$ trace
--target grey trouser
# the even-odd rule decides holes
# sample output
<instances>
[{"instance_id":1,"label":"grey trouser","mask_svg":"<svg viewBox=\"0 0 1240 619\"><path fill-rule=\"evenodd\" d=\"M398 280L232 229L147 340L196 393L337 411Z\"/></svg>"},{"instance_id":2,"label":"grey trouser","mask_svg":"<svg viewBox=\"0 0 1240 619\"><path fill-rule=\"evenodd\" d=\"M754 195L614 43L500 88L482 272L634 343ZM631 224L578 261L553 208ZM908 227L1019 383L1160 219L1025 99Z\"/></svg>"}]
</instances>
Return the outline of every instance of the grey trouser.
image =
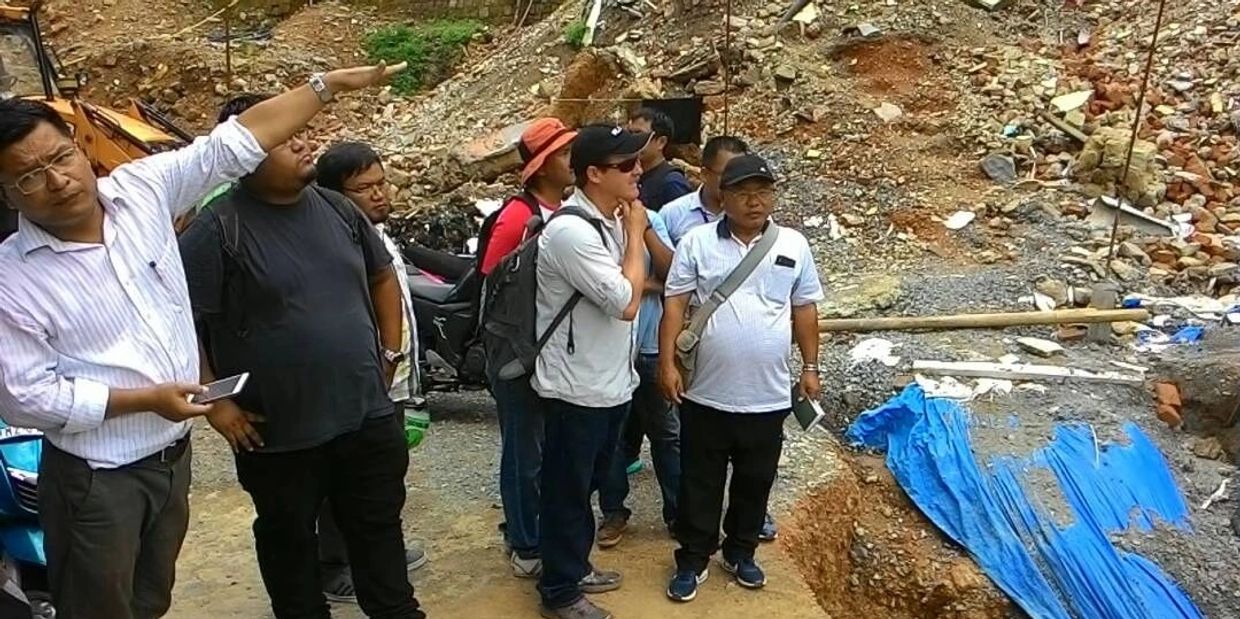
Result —
<instances>
[{"instance_id":1,"label":"grey trouser","mask_svg":"<svg viewBox=\"0 0 1240 619\"><path fill-rule=\"evenodd\" d=\"M59 619L155 619L168 612L175 575L175 565L188 525L188 495L191 473L191 456L188 435L182 442L155 455L117 469L92 470L84 460L60 450L44 440L38 487L40 520L44 529L51 593Z\"/></svg>"}]
</instances>

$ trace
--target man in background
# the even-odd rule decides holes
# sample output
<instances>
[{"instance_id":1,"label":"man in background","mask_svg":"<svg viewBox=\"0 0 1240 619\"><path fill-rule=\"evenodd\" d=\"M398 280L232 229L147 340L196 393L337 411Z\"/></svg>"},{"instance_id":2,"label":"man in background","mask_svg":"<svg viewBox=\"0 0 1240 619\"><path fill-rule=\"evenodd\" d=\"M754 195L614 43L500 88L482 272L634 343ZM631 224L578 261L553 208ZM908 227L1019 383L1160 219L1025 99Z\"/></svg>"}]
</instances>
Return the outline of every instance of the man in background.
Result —
<instances>
[{"instance_id":1,"label":"man in background","mask_svg":"<svg viewBox=\"0 0 1240 619\"><path fill-rule=\"evenodd\" d=\"M668 145L675 135L675 126L671 118L661 110L650 108L641 108L629 118L628 129L636 133L652 135L651 141L643 150L640 157L643 172L639 182L641 202L649 210L659 211L668 203L692 191L692 187L683 172L667 161L665 152Z\"/></svg>"},{"instance_id":2,"label":"man in background","mask_svg":"<svg viewBox=\"0 0 1240 619\"><path fill-rule=\"evenodd\" d=\"M331 146L319 159L316 166L318 186L344 194L358 207L374 227L391 258L401 292L402 327L400 352L405 357L397 364L389 395L396 408L395 414L399 419L417 409L426 409L418 374L417 325L409 290L405 261L399 246L386 232L385 225L392 211L389 185L381 159L371 146L356 142L344 142ZM320 511L318 527L320 564L323 571L324 593L330 601L356 603L356 593L349 564L346 544L336 523L330 501L325 501ZM424 566L429 558L421 547L406 544L406 566L412 571Z\"/></svg>"},{"instance_id":3,"label":"man in background","mask_svg":"<svg viewBox=\"0 0 1240 619\"><path fill-rule=\"evenodd\" d=\"M678 244L689 231L697 226L718 221L723 215L723 208L720 190L720 176L727 163L734 157L748 152L748 145L738 137L728 136L718 136L709 139L704 146L702 156L702 185L698 190L676 199L666 205L660 213L667 225L670 236L674 244Z\"/></svg>"},{"instance_id":4,"label":"man in background","mask_svg":"<svg viewBox=\"0 0 1240 619\"><path fill-rule=\"evenodd\" d=\"M542 569L539 530L540 478L543 456L545 416L527 376L510 379L489 375L491 392L496 401L501 440L501 456L499 480L504 517L501 527L512 573L519 578L538 578ZM578 134L553 117L534 120L519 139L518 150L524 164L520 173L522 191L508 199L497 213L488 234L479 237L480 272L488 276L503 259L517 249L529 237L531 220L537 216L545 223L561 206L566 190L573 185L574 175L570 163L570 148Z\"/></svg>"}]
</instances>

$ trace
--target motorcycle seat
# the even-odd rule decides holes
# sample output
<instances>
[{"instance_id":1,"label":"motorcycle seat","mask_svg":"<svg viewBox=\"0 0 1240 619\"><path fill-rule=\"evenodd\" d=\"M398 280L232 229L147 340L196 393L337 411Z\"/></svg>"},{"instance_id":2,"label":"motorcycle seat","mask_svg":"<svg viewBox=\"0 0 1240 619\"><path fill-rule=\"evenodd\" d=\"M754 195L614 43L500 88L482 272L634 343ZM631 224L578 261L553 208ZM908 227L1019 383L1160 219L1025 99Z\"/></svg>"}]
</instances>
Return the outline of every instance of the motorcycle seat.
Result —
<instances>
[{"instance_id":1,"label":"motorcycle seat","mask_svg":"<svg viewBox=\"0 0 1240 619\"><path fill-rule=\"evenodd\" d=\"M456 286L453 282L442 282L424 275L411 273L408 278L408 285L411 296L423 299L438 304L445 303L450 297Z\"/></svg>"}]
</instances>

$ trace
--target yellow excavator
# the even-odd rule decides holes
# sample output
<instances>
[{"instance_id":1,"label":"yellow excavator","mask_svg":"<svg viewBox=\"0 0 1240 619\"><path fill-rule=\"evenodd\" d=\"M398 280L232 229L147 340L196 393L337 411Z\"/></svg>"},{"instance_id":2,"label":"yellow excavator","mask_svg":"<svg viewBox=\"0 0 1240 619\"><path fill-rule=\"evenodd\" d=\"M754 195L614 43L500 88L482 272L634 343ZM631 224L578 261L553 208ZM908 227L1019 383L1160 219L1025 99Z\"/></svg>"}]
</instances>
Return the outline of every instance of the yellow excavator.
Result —
<instances>
[{"instance_id":1,"label":"yellow excavator","mask_svg":"<svg viewBox=\"0 0 1240 619\"><path fill-rule=\"evenodd\" d=\"M132 99L128 110L122 112L88 103L78 96L82 83L81 77L67 75L58 59L43 38L38 19L41 0L26 6L0 4L0 99L19 97L41 100L54 108L67 122L73 131L75 140L92 163L97 175L105 175L121 164L152 154L178 148L192 140L192 136L181 130L155 108L137 99ZM4 205L0 196L0 241L15 228L15 214Z\"/></svg>"}]
</instances>

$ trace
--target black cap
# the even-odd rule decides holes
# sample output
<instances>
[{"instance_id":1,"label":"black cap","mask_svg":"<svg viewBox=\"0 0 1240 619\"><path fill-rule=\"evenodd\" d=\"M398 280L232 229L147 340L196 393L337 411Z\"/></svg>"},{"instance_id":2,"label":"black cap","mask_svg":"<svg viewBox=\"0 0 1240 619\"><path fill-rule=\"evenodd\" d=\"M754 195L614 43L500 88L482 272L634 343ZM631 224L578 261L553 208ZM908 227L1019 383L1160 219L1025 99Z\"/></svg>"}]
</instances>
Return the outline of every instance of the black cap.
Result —
<instances>
[{"instance_id":1,"label":"black cap","mask_svg":"<svg viewBox=\"0 0 1240 619\"><path fill-rule=\"evenodd\" d=\"M776 179L769 165L760 156L752 154L744 154L731 158L726 165L721 176L721 187L731 187L747 180L756 178L775 183Z\"/></svg>"},{"instance_id":2,"label":"black cap","mask_svg":"<svg viewBox=\"0 0 1240 619\"><path fill-rule=\"evenodd\" d=\"M571 164L574 169L581 170L592 165L597 166L606 164L614 157L636 157L650 141L652 136L648 133L635 133L617 125L597 124L584 127L579 130L571 150Z\"/></svg>"}]
</instances>

